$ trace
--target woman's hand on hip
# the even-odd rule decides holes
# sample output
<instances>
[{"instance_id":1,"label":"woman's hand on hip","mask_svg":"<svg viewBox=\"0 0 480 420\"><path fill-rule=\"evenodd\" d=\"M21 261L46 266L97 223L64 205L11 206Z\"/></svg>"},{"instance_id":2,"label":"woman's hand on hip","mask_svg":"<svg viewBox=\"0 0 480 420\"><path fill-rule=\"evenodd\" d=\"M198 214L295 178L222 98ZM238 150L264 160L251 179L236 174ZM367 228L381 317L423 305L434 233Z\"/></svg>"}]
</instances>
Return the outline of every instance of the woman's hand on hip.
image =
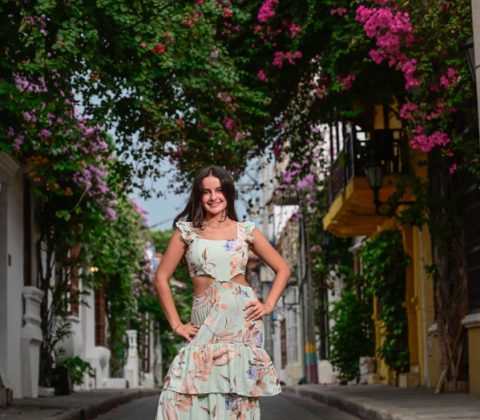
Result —
<instances>
[{"instance_id":1,"label":"woman's hand on hip","mask_svg":"<svg viewBox=\"0 0 480 420\"><path fill-rule=\"evenodd\" d=\"M188 323L179 325L175 330L175 333L180 336L182 337L189 342L190 342L192 338L194 338L198 331L200 327L200 326L191 322Z\"/></svg>"},{"instance_id":2,"label":"woman's hand on hip","mask_svg":"<svg viewBox=\"0 0 480 420\"><path fill-rule=\"evenodd\" d=\"M269 304L263 303L258 300L254 300L249 302L244 306L244 310L248 310L245 315L246 321L254 321L258 320L262 317L272 312L273 308Z\"/></svg>"}]
</instances>

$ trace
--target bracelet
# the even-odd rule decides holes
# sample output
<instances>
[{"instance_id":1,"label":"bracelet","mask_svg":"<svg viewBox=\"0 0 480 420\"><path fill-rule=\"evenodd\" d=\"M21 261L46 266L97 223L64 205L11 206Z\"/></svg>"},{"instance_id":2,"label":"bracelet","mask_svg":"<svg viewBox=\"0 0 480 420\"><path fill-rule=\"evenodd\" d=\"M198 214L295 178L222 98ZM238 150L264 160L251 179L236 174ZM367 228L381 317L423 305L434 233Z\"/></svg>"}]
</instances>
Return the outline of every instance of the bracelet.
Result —
<instances>
[{"instance_id":1,"label":"bracelet","mask_svg":"<svg viewBox=\"0 0 480 420\"><path fill-rule=\"evenodd\" d=\"M181 321L180 323L176 325L173 329L173 332L176 333L176 329L183 324Z\"/></svg>"}]
</instances>

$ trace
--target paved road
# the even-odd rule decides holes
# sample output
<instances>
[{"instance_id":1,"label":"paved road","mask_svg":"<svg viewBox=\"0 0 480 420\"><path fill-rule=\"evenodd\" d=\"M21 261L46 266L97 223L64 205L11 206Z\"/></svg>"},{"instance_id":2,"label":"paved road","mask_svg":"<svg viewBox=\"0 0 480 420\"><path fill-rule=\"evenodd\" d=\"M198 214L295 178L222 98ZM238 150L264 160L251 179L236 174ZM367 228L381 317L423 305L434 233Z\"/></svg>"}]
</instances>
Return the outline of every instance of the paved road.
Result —
<instances>
[{"instance_id":1,"label":"paved road","mask_svg":"<svg viewBox=\"0 0 480 420\"><path fill-rule=\"evenodd\" d=\"M284 393L275 397L263 398L260 400L261 410L261 420L290 420L294 419L309 420L358 420L359 418L328 406L309 399ZM127 404L120 406L109 412L96 418L96 420L130 420L134 419L149 420L154 420L158 401L158 396L134 400Z\"/></svg>"}]
</instances>

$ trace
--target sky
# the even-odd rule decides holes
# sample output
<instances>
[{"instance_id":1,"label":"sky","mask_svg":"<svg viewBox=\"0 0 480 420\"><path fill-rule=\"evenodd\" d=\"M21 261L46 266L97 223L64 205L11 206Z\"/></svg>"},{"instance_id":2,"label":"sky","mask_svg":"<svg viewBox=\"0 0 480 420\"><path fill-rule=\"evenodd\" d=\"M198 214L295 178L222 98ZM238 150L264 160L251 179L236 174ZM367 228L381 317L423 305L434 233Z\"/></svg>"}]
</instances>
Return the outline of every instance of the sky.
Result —
<instances>
[{"instance_id":1,"label":"sky","mask_svg":"<svg viewBox=\"0 0 480 420\"><path fill-rule=\"evenodd\" d=\"M145 179L144 184L149 186L153 190L150 199L141 198L140 191L134 191L130 196L147 212L147 223L149 227L155 230L166 230L171 229L173 221L177 214L181 212L185 206L188 198L188 193L181 194L177 194L168 187L170 177L164 177L158 180ZM236 202L236 209L239 220L251 220L257 223L261 220L259 216L251 213L251 211L248 215L247 204L248 199L253 199L258 203L262 202L261 191L254 191L253 186L262 181L261 158L254 158L249 161L244 176L235 184L238 194L238 198ZM165 159L160 168L160 173L174 174L177 169ZM81 112L84 112L83 99L81 95L77 94L74 96L78 102L78 106ZM117 135L113 126L108 132L115 139ZM163 191L162 197L156 197L157 191ZM98 102L98 98L92 98L93 103ZM136 142L137 137L135 134L132 141Z\"/></svg>"}]
</instances>

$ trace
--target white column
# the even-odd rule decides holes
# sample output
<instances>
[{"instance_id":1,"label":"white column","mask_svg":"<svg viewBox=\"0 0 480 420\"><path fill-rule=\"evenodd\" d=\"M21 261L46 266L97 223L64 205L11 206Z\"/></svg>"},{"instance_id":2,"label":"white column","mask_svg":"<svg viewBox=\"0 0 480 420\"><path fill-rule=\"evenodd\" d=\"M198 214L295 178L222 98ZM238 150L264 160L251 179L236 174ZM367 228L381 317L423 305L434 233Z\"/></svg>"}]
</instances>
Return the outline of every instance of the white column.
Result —
<instances>
[{"instance_id":1,"label":"white column","mask_svg":"<svg viewBox=\"0 0 480 420\"><path fill-rule=\"evenodd\" d=\"M43 292L35 287L31 286L26 286L23 290L23 294L25 309L23 318L24 322L21 332L21 349L22 371L22 389L23 397L32 397L34 398L38 396L39 370L40 352L40 345L42 341L41 320L40 312Z\"/></svg>"},{"instance_id":2,"label":"white column","mask_svg":"<svg viewBox=\"0 0 480 420\"><path fill-rule=\"evenodd\" d=\"M0 152L0 286L0 363L3 379L12 390L14 398L22 398L22 390L21 335L23 308L22 310L22 294L24 279L24 256L23 241L24 231L23 208L23 183L21 167L17 162L4 152Z\"/></svg>"},{"instance_id":3,"label":"white column","mask_svg":"<svg viewBox=\"0 0 480 420\"><path fill-rule=\"evenodd\" d=\"M128 339L129 345L127 362L125 366L125 377L129 384L129 388L139 388L139 362L137 346L137 330L127 330Z\"/></svg>"},{"instance_id":4,"label":"white column","mask_svg":"<svg viewBox=\"0 0 480 420\"><path fill-rule=\"evenodd\" d=\"M154 359L155 363L154 368L155 376L155 380L158 385L163 385L163 353L162 344L160 340L157 340L159 341L155 344L154 351L155 355Z\"/></svg>"}]
</instances>

